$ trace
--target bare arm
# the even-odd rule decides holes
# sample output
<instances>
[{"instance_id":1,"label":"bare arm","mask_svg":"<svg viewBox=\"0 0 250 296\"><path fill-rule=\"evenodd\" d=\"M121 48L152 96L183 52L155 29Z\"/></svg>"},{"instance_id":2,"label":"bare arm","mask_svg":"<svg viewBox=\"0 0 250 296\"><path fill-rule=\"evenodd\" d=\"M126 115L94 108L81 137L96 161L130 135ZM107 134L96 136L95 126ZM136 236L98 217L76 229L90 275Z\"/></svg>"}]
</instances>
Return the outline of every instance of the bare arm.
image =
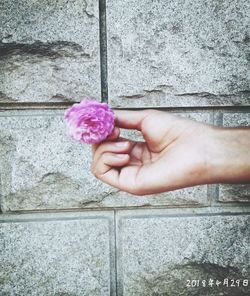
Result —
<instances>
[{"instance_id":1,"label":"bare arm","mask_svg":"<svg viewBox=\"0 0 250 296\"><path fill-rule=\"evenodd\" d=\"M210 168L211 181L215 183L243 183L250 182L250 128L238 127L240 128L214 128L211 140L211 145L210 158L209 160L210 164Z\"/></svg>"}]
</instances>

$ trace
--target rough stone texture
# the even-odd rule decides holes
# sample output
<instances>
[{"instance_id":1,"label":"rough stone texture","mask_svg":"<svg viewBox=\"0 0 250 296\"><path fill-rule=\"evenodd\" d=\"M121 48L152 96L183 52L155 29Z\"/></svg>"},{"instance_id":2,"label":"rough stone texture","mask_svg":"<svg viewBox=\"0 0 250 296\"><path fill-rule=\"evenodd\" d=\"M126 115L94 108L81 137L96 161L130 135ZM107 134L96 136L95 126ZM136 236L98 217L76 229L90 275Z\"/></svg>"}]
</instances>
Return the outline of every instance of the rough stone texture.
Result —
<instances>
[{"instance_id":1,"label":"rough stone texture","mask_svg":"<svg viewBox=\"0 0 250 296\"><path fill-rule=\"evenodd\" d=\"M249 247L250 239L249 216L236 216L228 215L218 216L214 215L208 216L184 216L174 217L168 216L167 210L154 215L156 211L152 213L138 215L134 212L118 214L117 244L118 252L118 295L131 296L150 295L154 296L167 295L184 295L209 296L228 295L232 296L241 295L250 295L250 286L242 287L242 279L249 279L250 273L250 252ZM209 279L218 280L223 283L228 277L230 286L232 280L241 279L240 287L215 286L211 287L207 285ZM200 280L200 287L187 287L188 280ZM206 287L202 286L202 280L206 280Z\"/></svg>"},{"instance_id":2,"label":"rough stone texture","mask_svg":"<svg viewBox=\"0 0 250 296\"><path fill-rule=\"evenodd\" d=\"M250 202L250 184L237 184L235 185L220 185L219 188L219 201L222 202Z\"/></svg>"},{"instance_id":3,"label":"rough stone texture","mask_svg":"<svg viewBox=\"0 0 250 296\"><path fill-rule=\"evenodd\" d=\"M250 105L249 91L249 67L249 4L247 0L231 1L225 0L221 1L177 0L165 1L107 0L107 12L109 97L112 105L118 107L169 106L196 106L219 105Z\"/></svg>"},{"instance_id":4,"label":"rough stone texture","mask_svg":"<svg viewBox=\"0 0 250 296\"><path fill-rule=\"evenodd\" d=\"M32 0L17 1L13 0L0 1L0 16L1 22L0 29L0 102L14 102L18 101L29 102L53 102L79 100L84 96L100 97L99 48L99 16L97 0L88 0L84 1L78 0L48 0L44 1Z\"/></svg>"},{"instance_id":5,"label":"rough stone texture","mask_svg":"<svg viewBox=\"0 0 250 296\"><path fill-rule=\"evenodd\" d=\"M68 138L66 134L62 110L33 110L20 111L6 111L0 112L0 170L1 179L0 186L1 206L3 212L23 210L101 207L149 206L193 204L207 204L207 186L199 186L156 195L139 197L120 192L96 179L90 172L91 152L90 146L78 143ZM205 122L211 122L211 115L207 112L193 113L187 112L181 115ZM126 132L125 135L138 140L138 135Z\"/></svg>"},{"instance_id":6,"label":"rough stone texture","mask_svg":"<svg viewBox=\"0 0 250 296\"><path fill-rule=\"evenodd\" d=\"M90 172L90 161L91 157L90 146L81 144L72 140L67 136L62 111L38 111L9 111L0 113L0 135L1 151L0 155L2 208L3 211L59 208L84 207L90 202L101 201L110 192L110 188L94 178Z\"/></svg>"},{"instance_id":7,"label":"rough stone texture","mask_svg":"<svg viewBox=\"0 0 250 296\"><path fill-rule=\"evenodd\" d=\"M239 184L235 185L219 185L219 201L222 202L250 202L250 184ZM231 112L218 112L215 117L217 123L226 127L249 126L250 126L250 112L244 112L244 113L237 111L233 111Z\"/></svg>"},{"instance_id":8,"label":"rough stone texture","mask_svg":"<svg viewBox=\"0 0 250 296\"><path fill-rule=\"evenodd\" d=\"M66 221L60 220L46 220L46 215L42 217L46 221L24 221L22 216L21 221L6 220L0 224L0 294L8 296L20 295L63 295L67 296L98 295L112 295L114 279L113 247L110 243L113 239L111 231L111 221L112 215L105 214L87 215L80 214L78 218L68 217ZM54 219L57 217L54 213Z\"/></svg>"},{"instance_id":9,"label":"rough stone texture","mask_svg":"<svg viewBox=\"0 0 250 296\"><path fill-rule=\"evenodd\" d=\"M223 123L222 121L223 126L228 127L249 126L250 126L250 110L247 112L242 112L234 110L235 111L229 112L224 112L223 115Z\"/></svg>"}]
</instances>

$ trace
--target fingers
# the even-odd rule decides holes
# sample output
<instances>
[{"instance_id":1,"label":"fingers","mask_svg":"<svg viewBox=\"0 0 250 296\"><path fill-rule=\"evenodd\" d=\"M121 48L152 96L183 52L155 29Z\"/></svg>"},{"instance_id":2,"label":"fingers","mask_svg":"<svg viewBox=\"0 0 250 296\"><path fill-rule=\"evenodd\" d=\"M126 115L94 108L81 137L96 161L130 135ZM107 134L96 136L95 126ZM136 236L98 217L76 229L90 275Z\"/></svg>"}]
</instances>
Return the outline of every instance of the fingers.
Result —
<instances>
[{"instance_id":1,"label":"fingers","mask_svg":"<svg viewBox=\"0 0 250 296\"><path fill-rule=\"evenodd\" d=\"M92 168L92 172L95 176L96 177L102 181L112 186L120 189L119 180L119 170L115 168L124 166L128 163L130 158L128 154L118 154L109 152L105 152L100 155L100 157L93 161Z\"/></svg>"},{"instance_id":2,"label":"fingers","mask_svg":"<svg viewBox=\"0 0 250 296\"><path fill-rule=\"evenodd\" d=\"M100 144L98 144L92 145L93 159L94 160L99 158L101 154L105 152L124 153L128 152L131 144L130 143L129 141L126 141L126 139L121 139L117 142L107 141L108 142L103 142Z\"/></svg>"},{"instance_id":3,"label":"fingers","mask_svg":"<svg viewBox=\"0 0 250 296\"><path fill-rule=\"evenodd\" d=\"M95 167L97 163L104 153L122 154L127 154L130 152L132 143L131 143L128 141L121 139L121 141L117 142L107 141L109 142L103 142L102 144L96 145L92 145L93 156L92 167Z\"/></svg>"},{"instance_id":4,"label":"fingers","mask_svg":"<svg viewBox=\"0 0 250 296\"><path fill-rule=\"evenodd\" d=\"M119 110L114 110L115 114L115 116L116 126L121 128L130 129L134 129L141 130L142 123L145 118L150 114L156 111L150 110L135 111Z\"/></svg>"},{"instance_id":5,"label":"fingers","mask_svg":"<svg viewBox=\"0 0 250 296\"><path fill-rule=\"evenodd\" d=\"M105 142L108 141L110 141L118 139L120 134L120 129L118 127L114 127L114 128L111 134L106 138ZM92 147L92 152L94 153L97 148L98 147L103 143L99 143L97 144L93 144Z\"/></svg>"},{"instance_id":6,"label":"fingers","mask_svg":"<svg viewBox=\"0 0 250 296\"><path fill-rule=\"evenodd\" d=\"M127 154L119 154L107 152L105 153L103 153L98 160L99 161L96 161L93 168L93 172L96 177L100 178L111 169L114 167L120 167L124 165L128 162L129 158L129 155Z\"/></svg>"}]
</instances>

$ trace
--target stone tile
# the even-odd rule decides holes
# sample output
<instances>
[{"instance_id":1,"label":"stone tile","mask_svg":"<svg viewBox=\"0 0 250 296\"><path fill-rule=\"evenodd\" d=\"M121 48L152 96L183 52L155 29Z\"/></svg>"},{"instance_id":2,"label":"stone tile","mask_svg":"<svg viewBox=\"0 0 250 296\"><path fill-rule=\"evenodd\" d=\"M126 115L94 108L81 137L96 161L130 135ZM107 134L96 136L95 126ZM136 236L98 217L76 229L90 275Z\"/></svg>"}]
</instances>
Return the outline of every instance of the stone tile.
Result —
<instances>
[{"instance_id":1,"label":"stone tile","mask_svg":"<svg viewBox=\"0 0 250 296\"><path fill-rule=\"evenodd\" d=\"M82 214L77 217L67 217L65 221L64 219L55 214L53 219L47 219L45 214L40 221L35 218L30 220L22 217L20 222L14 218L3 220L0 224L0 285L1 295L6 295L10 296L19 295L80 295L114 295L114 283L113 244L112 246L113 236L111 231L112 223L112 214L104 213L102 215L98 214L86 215Z\"/></svg>"},{"instance_id":2,"label":"stone tile","mask_svg":"<svg viewBox=\"0 0 250 296\"><path fill-rule=\"evenodd\" d=\"M213 112L212 110L208 111L196 110L198 111L190 111L186 110L185 113L182 109L181 111L172 111L171 113L177 116L185 117L186 118L200 122L208 124L212 124L213 122Z\"/></svg>"},{"instance_id":3,"label":"stone tile","mask_svg":"<svg viewBox=\"0 0 250 296\"><path fill-rule=\"evenodd\" d=\"M123 192L114 190L106 196L104 200L99 204L95 202L88 204L89 207L93 206L94 207L98 206L103 207L155 207L168 206L195 205L193 206L202 205L207 205L208 203L207 194L208 196L208 191L207 186L197 186L193 187L187 188L164 193L157 194L144 196L137 196L133 195Z\"/></svg>"},{"instance_id":4,"label":"stone tile","mask_svg":"<svg viewBox=\"0 0 250 296\"><path fill-rule=\"evenodd\" d=\"M250 184L234 184L236 185L226 184L227 185L222 184L224 185L219 185L219 201L222 202L250 202ZM239 112L231 111L233 112L229 112L217 113L217 118L221 118L222 120L217 119L223 122L218 122L222 125L226 127L249 126L250 126L250 112Z\"/></svg>"},{"instance_id":5,"label":"stone tile","mask_svg":"<svg viewBox=\"0 0 250 296\"><path fill-rule=\"evenodd\" d=\"M228 127L248 126L250 126L250 112L224 112L223 115L223 126Z\"/></svg>"},{"instance_id":6,"label":"stone tile","mask_svg":"<svg viewBox=\"0 0 250 296\"><path fill-rule=\"evenodd\" d=\"M249 105L249 77L248 73L249 57L248 47L249 37L247 32L249 27L248 15L249 9L247 0L241 0L236 3L228 1L167 1L161 0L157 1L115 0L107 0L108 65L109 89L110 102L113 106L120 107L167 106L194 106Z\"/></svg>"},{"instance_id":7,"label":"stone tile","mask_svg":"<svg viewBox=\"0 0 250 296\"><path fill-rule=\"evenodd\" d=\"M70 139L66 134L65 125L63 121L63 111L59 110L51 111L41 110L31 111L8 111L0 113L0 139L1 151L0 155L2 210L7 211L59 208L83 208L91 202L100 202L109 193L111 189L96 179L91 175L90 168L91 153L90 146L81 144Z\"/></svg>"},{"instance_id":8,"label":"stone tile","mask_svg":"<svg viewBox=\"0 0 250 296\"><path fill-rule=\"evenodd\" d=\"M233 185L227 184L225 185L220 185L219 188L219 201L222 202L250 202L250 184L237 184Z\"/></svg>"},{"instance_id":9,"label":"stone tile","mask_svg":"<svg viewBox=\"0 0 250 296\"><path fill-rule=\"evenodd\" d=\"M90 172L91 152L89 146L80 144L68 138L66 134L62 116L64 110L20 110L18 111L8 111L0 112L0 160L1 174L0 190L2 199L1 204L2 212L26 210L59 209L77 208L155 206L197 204L207 204L207 186L199 186L155 195L139 197L118 191L96 179ZM210 113L190 113L181 114L205 122L210 122ZM138 135L128 132L123 135L138 139Z\"/></svg>"},{"instance_id":10,"label":"stone tile","mask_svg":"<svg viewBox=\"0 0 250 296\"><path fill-rule=\"evenodd\" d=\"M202 295L206 296L231 295L249 295L250 287L242 287L242 280L250 277L250 266L249 261L250 253L249 249L250 233L249 224L250 220L249 215L217 215L199 214L195 216L191 214L180 214L171 215L168 210L154 211L150 213L142 211L138 214L131 211L118 212L117 245L118 251L117 255L118 265L118 294L126 296L135 295ZM240 287L227 287L222 284L218 287L214 285L211 287L207 285L210 279L224 283L224 279L229 279L229 284L232 284L231 280L241 279ZM192 280L199 281L199 287L187 287ZM202 281L206 281L206 287L203 287Z\"/></svg>"},{"instance_id":11,"label":"stone tile","mask_svg":"<svg viewBox=\"0 0 250 296\"><path fill-rule=\"evenodd\" d=\"M7 0L0 3L0 11L1 27L0 34L0 102L61 102L79 100L84 96L100 97L99 42L99 16L97 0L72 0L68 1L64 0L55 1L51 0L41 1L35 0L31 2L27 0L21 1Z\"/></svg>"}]
</instances>

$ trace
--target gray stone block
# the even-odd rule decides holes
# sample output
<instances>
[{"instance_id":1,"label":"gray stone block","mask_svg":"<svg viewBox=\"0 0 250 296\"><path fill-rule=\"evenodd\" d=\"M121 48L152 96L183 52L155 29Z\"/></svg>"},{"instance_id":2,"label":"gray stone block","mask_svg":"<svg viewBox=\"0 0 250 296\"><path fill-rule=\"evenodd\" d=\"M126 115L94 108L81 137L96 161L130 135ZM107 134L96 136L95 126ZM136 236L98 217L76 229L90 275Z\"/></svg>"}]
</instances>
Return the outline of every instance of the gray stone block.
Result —
<instances>
[{"instance_id":1,"label":"gray stone block","mask_svg":"<svg viewBox=\"0 0 250 296\"><path fill-rule=\"evenodd\" d=\"M219 185L219 201L222 202L250 202L250 184L238 184L234 185L228 184L224 185L223 183L223 185ZM248 112L235 112L231 112L217 113L216 118L217 116L218 123L226 127L250 126L250 113Z\"/></svg>"},{"instance_id":2,"label":"gray stone block","mask_svg":"<svg viewBox=\"0 0 250 296\"><path fill-rule=\"evenodd\" d=\"M250 112L224 112L223 115L223 126L226 127L233 127L246 126L244 127L250 126Z\"/></svg>"},{"instance_id":3,"label":"gray stone block","mask_svg":"<svg viewBox=\"0 0 250 296\"><path fill-rule=\"evenodd\" d=\"M97 214L65 214L65 217L54 214L53 217L34 215L31 219L27 219L23 216L16 220L12 217L1 221L0 226L0 294L9 296L20 295L49 295L80 295L78 296L87 295L114 295L114 256L112 227L112 213L107 213Z\"/></svg>"},{"instance_id":4,"label":"gray stone block","mask_svg":"<svg viewBox=\"0 0 250 296\"><path fill-rule=\"evenodd\" d=\"M250 184L236 184L232 185L228 184L219 185L219 201L222 202L250 202Z\"/></svg>"},{"instance_id":5,"label":"gray stone block","mask_svg":"<svg viewBox=\"0 0 250 296\"><path fill-rule=\"evenodd\" d=\"M249 215L212 215L202 214L195 216L189 215L171 214L167 211L155 211L138 214L131 212L118 212L117 246L118 250L117 256L118 264L118 295L130 296L151 295L200 295L207 296L230 295L249 295L250 291L249 281L247 287L243 287L243 280L250 277L249 250L250 230L249 225L250 219ZM213 279L213 287L208 285L210 279ZM228 279L229 287L222 284ZM220 282L219 286L215 286L216 280ZM235 285L240 278L240 286Z\"/></svg>"},{"instance_id":6,"label":"gray stone block","mask_svg":"<svg viewBox=\"0 0 250 296\"><path fill-rule=\"evenodd\" d=\"M141 2L134 0L107 0L108 65L109 89L110 104L117 107L175 106L249 105L249 77L248 73L249 59L248 45L249 41L249 23L248 19L249 11L248 1L241 0L236 3L228 1L186 1L182 0L174 1L152 1L148 0Z\"/></svg>"},{"instance_id":7,"label":"gray stone block","mask_svg":"<svg viewBox=\"0 0 250 296\"><path fill-rule=\"evenodd\" d=\"M64 0L55 1L51 0L41 1L36 0L31 2L27 0L21 1L8 0L0 2L0 16L1 22L0 29L0 102L61 102L79 100L85 96L100 97L99 48L99 23L98 0L81 1L75 0L68 1Z\"/></svg>"},{"instance_id":8,"label":"gray stone block","mask_svg":"<svg viewBox=\"0 0 250 296\"><path fill-rule=\"evenodd\" d=\"M63 110L20 110L18 111L6 111L0 112L0 187L2 212L26 210L81 208L112 207L157 206L193 204L207 204L207 186L198 186L166 193L139 197L127 194L109 186L96 179L90 172L91 154L91 146L83 145L72 140L66 135L65 125L63 121ZM202 113L187 113L182 114L205 122L210 122L210 114L206 112ZM125 135L135 139L139 136L127 132Z\"/></svg>"},{"instance_id":9,"label":"gray stone block","mask_svg":"<svg viewBox=\"0 0 250 296\"><path fill-rule=\"evenodd\" d=\"M59 208L83 208L91 202L101 202L110 191L110 188L94 178L90 171L91 149L89 145L83 145L70 139L66 134L66 129L63 119L63 110L38 110L34 111L30 110L28 111L8 111L0 113L0 135L1 151L0 155L1 181L2 211L8 211Z\"/></svg>"}]
</instances>

